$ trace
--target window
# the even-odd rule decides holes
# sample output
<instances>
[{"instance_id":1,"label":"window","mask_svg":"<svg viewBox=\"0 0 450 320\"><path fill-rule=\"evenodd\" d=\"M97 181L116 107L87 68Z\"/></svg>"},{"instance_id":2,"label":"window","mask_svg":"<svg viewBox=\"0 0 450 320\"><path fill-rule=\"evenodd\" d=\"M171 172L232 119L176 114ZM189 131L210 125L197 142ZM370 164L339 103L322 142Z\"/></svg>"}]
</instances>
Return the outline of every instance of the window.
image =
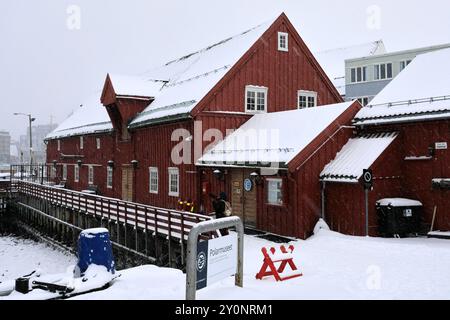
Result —
<instances>
[{"instance_id":1,"label":"window","mask_svg":"<svg viewBox=\"0 0 450 320\"><path fill-rule=\"evenodd\" d=\"M169 168L169 196L179 197L179 172L178 168Z\"/></svg>"},{"instance_id":2,"label":"window","mask_svg":"<svg viewBox=\"0 0 450 320\"><path fill-rule=\"evenodd\" d=\"M63 174L62 179L63 181L67 181L67 164L64 164L63 167Z\"/></svg>"},{"instance_id":3,"label":"window","mask_svg":"<svg viewBox=\"0 0 450 320\"><path fill-rule=\"evenodd\" d=\"M367 81L367 67L358 67L356 68L351 68L351 83L356 83L363 82Z\"/></svg>"},{"instance_id":4,"label":"window","mask_svg":"<svg viewBox=\"0 0 450 320\"><path fill-rule=\"evenodd\" d=\"M287 52L288 50L288 33L280 32L278 32L278 50L281 51Z\"/></svg>"},{"instance_id":5,"label":"window","mask_svg":"<svg viewBox=\"0 0 450 320\"><path fill-rule=\"evenodd\" d=\"M393 77L392 68L392 63L388 63L384 64L379 64L374 66L374 79L377 80L381 80L390 79Z\"/></svg>"},{"instance_id":6,"label":"window","mask_svg":"<svg viewBox=\"0 0 450 320\"><path fill-rule=\"evenodd\" d=\"M57 151L60 151L61 149L61 141L59 140L57 140Z\"/></svg>"},{"instance_id":7,"label":"window","mask_svg":"<svg viewBox=\"0 0 450 320\"><path fill-rule=\"evenodd\" d=\"M367 97L361 97L357 99L360 103L363 106L367 106L369 103L369 98Z\"/></svg>"},{"instance_id":8,"label":"window","mask_svg":"<svg viewBox=\"0 0 450 320\"><path fill-rule=\"evenodd\" d=\"M80 148L81 150L84 149L84 140L83 136L80 136Z\"/></svg>"},{"instance_id":9,"label":"window","mask_svg":"<svg viewBox=\"0 0 450 320\"><path fill-rule=\"evenodd\" d=\"M401 61L400 64L400 71L402 71L413 61L411 60L404 60L406 61Z\"/></svg>"},{"instance_id":10,"label":"window","mask_svg":"<svg viewBox=\"0 0 450 320\"><path fill-rule=\"evenodd\" d=\"M246 112L257 113L262 112L266 112L267 110L267 93L268 89L264 87L248 86L246 88Z\"/></svg>"},{"instance_id":11,"label":"window","mask_svg":"<svg viewBox=\"0 0 450 320\"><path fill-rule=\"evenodd\" d=\"M101 149L101 139L100 138L96 138L96 147L98 150Z\"/></svg>"},{"instance_id":12,"label":"window","mask_svg":"<svg viewBox=\"0 0 450 320\"><path fill-rule=\"evenodd\" d=\"M54 166L51 167L50 175L51 179L52 179L56 178L57 170L58 169Z\"/></svg>"},{"instance_id":13,"label":"window","mask_svg":"<svg viewBox=\"0 0 450 320\"><path fill-rule=\"evenodd\" d=\"M158 169L155 167L150 167L149 170L149 192L153 194L158 194Z\"/></svg>"},{"instance_id":14,"label":"window","mask_svg":"<svg viewBox=\"0 0 450 320\"><path fill-rule=\"evenodd\" d=\"M78 183L79 181L79 174L80 170L79 172L80 168L79 165L75 165L74 170L74 182Z\"/></svg>"},{"instance_id":15,"label":"window","mask_svg":"<svg viewBox=\"0 0 450 320\"><path fill-rule=\"evenodd\" d=\"M92 166L88 166L88 183L89 185L93 185L94 183L94 167Z\"/></svg>"},{"instance_id":16,"label":"window","mask_svg":"<svg viewBox=\"0 0 450 320\"><path fill-rule=\"evenodd\" d=\"M108 189L112 189L113 187L113 168L110 166L108 166L107 169L107 187Z\"/></svg>"},{"instance_id":17,"label":"window","mask_svg":"<svg viewBox=\"0 0 450 320\"><path fill-rule=\"evenodd\" d=\"M268 179L268 196L267 200L268 204L275 205L283 205L282 188L282 179Z\"/></svg>"},{"instance_id":18,"label":"window","mask_svg":"<svg viewBox=\"0 0 450 320\"><path fill-rule=\"evenodd\" d=\"M300 90L298 92L298 109L301 109L315 107L317 106L317 92Z\"/></svg>"}]
</instances>

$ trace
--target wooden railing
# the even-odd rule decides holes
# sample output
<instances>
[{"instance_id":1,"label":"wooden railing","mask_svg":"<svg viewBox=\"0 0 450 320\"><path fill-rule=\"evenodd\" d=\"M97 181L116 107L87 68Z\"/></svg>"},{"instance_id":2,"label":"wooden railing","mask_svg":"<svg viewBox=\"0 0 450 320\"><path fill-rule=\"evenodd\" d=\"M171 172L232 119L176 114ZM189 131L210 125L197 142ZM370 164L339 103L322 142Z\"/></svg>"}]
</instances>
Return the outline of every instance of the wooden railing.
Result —
<instances>
[{"instance_id":1,"label":"wooden railing","mask_svg":"<svg viewBox=\"0 0 450 320\"><path fill-rule=\"evenodd\" d=\"M212 219L211 217L203 215L161 208L109 198L55 187L42 185L37 183L22 181L17 181L16 190L20 195L24 195L48 201L53 204L61 206L103 219L110 221L115 221L154 232L155 234L164 235L174 238L186 240L191 229L197 223Z\"/></svg>"}]
</instances>

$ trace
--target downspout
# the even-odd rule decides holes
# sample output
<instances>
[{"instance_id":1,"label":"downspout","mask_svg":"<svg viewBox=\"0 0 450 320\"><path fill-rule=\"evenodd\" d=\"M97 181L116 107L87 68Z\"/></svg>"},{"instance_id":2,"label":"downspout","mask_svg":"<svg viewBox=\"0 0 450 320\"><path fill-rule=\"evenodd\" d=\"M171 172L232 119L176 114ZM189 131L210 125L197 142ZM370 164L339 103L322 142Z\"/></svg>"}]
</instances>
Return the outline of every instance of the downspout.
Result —
<instances>
[{"instance_id":1,"label":"downspout","mask_svg":"<svg viewBox=\"0 0 450 320\"><path fill-rule=\"evenodd\" d=\"M325 222L325 213L326 195L325 191L326 189L326 183L325 181L321 181L321 217Z\"/></svg>"},{"instance_id":2,"label":"downspout","mask_svg":"<svg viewBox=\"0 0 450 320\"><path fill-rule=\"evenodd\" d=\"M295 215L298 215L299 210L297 201L298 195L298 183L297 179L293 178L292 175L294 175L290 172L288 172L288 176L287 174L288 180L292 182L294 186L294 196L293 203L294 201L293 207L296 210ZM302 221L303 223L303 218ZM297 229L297 226L296 227Z\"/></svg>"}]
</instances>

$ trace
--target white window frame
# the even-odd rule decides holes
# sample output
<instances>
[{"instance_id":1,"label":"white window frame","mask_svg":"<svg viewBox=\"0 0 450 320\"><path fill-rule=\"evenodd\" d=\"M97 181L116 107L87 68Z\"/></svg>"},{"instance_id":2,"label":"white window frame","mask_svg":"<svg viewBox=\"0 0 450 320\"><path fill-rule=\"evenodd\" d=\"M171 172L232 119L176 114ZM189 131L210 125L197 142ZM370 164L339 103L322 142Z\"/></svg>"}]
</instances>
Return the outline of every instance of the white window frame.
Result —
<instances>
[{"instance_id":1,"label":"white window frame","mask_svg":"<svg viewBox=\"0 0 450 320\"><path fill-rule=\"evenodd\" d=\"M368 75L367 70L368 72L368 67L366 66L362 66L358 67L354 67L350 68L350 83L363 83L368 81L367 77ZM358 80L358 69L361 69L361 80ZM352 80L352 73L354 69L355 71L355 81ZM365 73L364 71L365 69Z\"/></svg>"},{"instance_id":2,"label":"white window frame","mask_svg":"<svg viewBox=\"0 0 450 320\"><path fill-rule=\"evenodd\" d=\"M101 139L100 138L96 138L96 146L97 150L100 150L101 148Z\"/></svg>"},{"instance_id":3,"label":"white window frame","mask_svg":"<svg viewBox=\"0 0 450 320\"><path fill-rule=\"evenodd\" d=\"M285 32L278 32L278 49L279 51L288 52L289 50L289 34ZM282 40L284 36L285 42L285 46L282 46Z\"/></svg>"},{"instance_id":4,"label":"white window frame","mask_svg":"<svg viewBox=\"0 0 450 320\"><path fill-rule=\"evenodd\" d=\"M246 113L256 114L259 113L267 113L268 97L268 88L266 87L257 86L251 85L247 85L245 88L245 102L244 104ZM253 92L255 95L255 110L249 110L248 107L248 98L249 92ZM258 106L258 94L263 92L264 96L264 110L257 110Z\"/></svg>"},{"instance_id":5,"label":"white window frame","mask_svg":"<svg viewBox=\"0 0 450 320\"><path fill-rule=\"evenodd\" d=\"M89 185L93 185L94 183L94 166L90 165L88 167L88 183Z\"/></svg>"},{"instance_id":6,"label":"white window frame","mask_svg":"<svg viewBox=\"0 0 450 320\"><path fill-rule=\"evenodd\" d=\"M370 97L366 96L362 97L359 97L355 99L358 100L363 107L369 105L370 101ZM367 103L365 106L362 100L364 99L367 99Z\"/></svg>"},{"instance_id":7,"label":"white window frame","mask_svg":"<svg viewBox=\"0 0 450 320\"><path fill-rule=\"evenodd\" d=\"M50 173L50 177L51 179L55 179L57 174L57 169L54 165L53 167L52 165Z\"/></svg>"},{"instance_id":8,"label":"white window frame","mask_svg":"<svg viewBox=\"0 0 450 320\"><path fill-rule=\"evenodd\" d=\"M413 60L408 59L400 61L399 66L400 64L399 70L400 68L400 72L404 70L412 61Z\"/></svg>"},{"instance_id":9,"label":"white window frame","mask_svg":"<svg viewBox=\"0 0 450 320\"><path fill-rule=\"evenodd\" d=\"M393 72L394 74L393 67L393 63L391 62L384 62L386 63L382 63L376 64L374 66L374 80L376 81L389 80L393 79ZM381 74L381 66L385 65L385 77L383 78ZM389 78L388 73L388 65L391 65L391 75ZM378 79L377 76L377 72L378 74Z\"/></svg>"},{"instance_id":10,"label":"white window frame","mask_svg":"<svg viewBox=\"0 0 450 320\"><path fill-rule=\"evenodd\" d=\"M107 189L112 189L113 187L113 167L109 166L107 166L107 177L106 181Z\"/></svg>"},{"instance_id":11,"label":"white window frame","mask_svg":"<svg viewBox=\"0 0 450 320\"><path fill-rule=\"evenodd\" d=\"M77 183L79 182L80 172L80 167L79 165L75 165L74 168L74 182Z\"/></svg>"},{"instance_id":12,"label":"white window frame","mask_svg":"<svg viewBox=\"0 0 450 320\"><path fill-rule=\"evenodd\" d=\"M57 151L61 151L61 140L58 139L57 142Z\"/></svg>"},{"instance_id":13,"label":"white window frame","mask_svg":"<svg viewBox=\"0 0 450 320\"><path fill-rule=\"evenodd\" d=\"M314 107L317 107L317 99L318 95L317 92L304 90L298 90L297 95L297 107L298 109L302 109ZM306 105L305 107L301 107L300 104L300 97L305 97L306 99ZM309 98L314 98L314 105L310 106L309 103Z\"/></svg>"},{"instance_id":14,"label":"white window frame","mask_svg":"<svg viewBox=\"0 0 450 320\"><path fill-rule=\"evenodd\" d=\"M272 205L278 206L282 206L284 205L283 192L283 179L281 178L268 178L270 179L266 179L267 183L267 204ZM275 202L270 202L271 196L270 197L271 192L279 192L281 197L281 204L280 202L274 203ZM280 185L279 189L275 190L271 189L271 183L274 183L272 182L280 183Z\"/></svg>"},{"instance_id":15,"label":"white window frame","mask_svg":"<svg viewBox=\"0 0 450 320\"><path fill-rule=\"evenodd\" d=\"M63 164L63 168L62 179L63 181L67 181L68 169L68 168L67 164Z\"/></svg>"},{"instance_id":16,"label":"white window frame","mask_svg":"<svg viewBox=\"0 0 450 320\"><path fill-rule=\"evenodd\" d=\"M158 194L159 190L159 179L158 168L156 167L149 167L149 193L154 194ZM156 180L156 184L156 188L153 188L155 185L152 185L152 175L156 175L156 177L154 177ZM170 184L169 187L170 189ZM170 176L169 177L170 179Z\"/></svg>"},{"instance_id":17,"label":"white window frame","mask_svg":"<svg viewBox=\"0 0 450 320\"><path fill-rule=\"evenodd\" d=\"M169 196L175 197L179 197L179 190L180 180L179 169L175 167L171 168L168 168L168 176ZM176 175L177 177L177 190L176 192L172 191L172 175Z\"/></svg>"},{"instance_id":18,"label":"white window frame","mask_svg":"<svg viewBox=\"0 0 450 320\"><path fill-rule=\"evenodd\" d=\"M80 136L80 150L83 150L84 148L84 137L82 136Z\"/></svg>"}]
</instances>

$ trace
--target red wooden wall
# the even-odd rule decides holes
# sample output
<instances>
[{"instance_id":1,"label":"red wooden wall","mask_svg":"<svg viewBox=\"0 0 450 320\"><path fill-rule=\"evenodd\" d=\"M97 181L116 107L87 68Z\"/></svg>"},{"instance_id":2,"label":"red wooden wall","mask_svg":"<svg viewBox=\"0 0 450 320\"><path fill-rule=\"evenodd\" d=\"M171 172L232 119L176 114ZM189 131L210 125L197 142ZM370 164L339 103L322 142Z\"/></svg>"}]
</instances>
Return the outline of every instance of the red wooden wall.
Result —
<instances>
[{"instance_id":1,"label":"red wooden wall","mask_svg":"<svg viewBox=\"0 0 450 320\"><path fill-rule=\"evenodd\" d=\"M294 28L283 14L262 37L240 60L217 85L210 94L203 99L193 112L195 116L197 111L217 111L244 112L245 89L246 85L253 85L268 87L268 112L275 112L297 109L297 90L306 90L318 92L318 105L324 105L342 102L342 99ZM278 32L284 32L289 33L289 52L278 51Z\"/></svg>"},{"instance_id":2,"label":"red wooden wall","mask_svg":"<svg viewBox=\"0 0 450 320\"><path fill-rule=\"evenodd\" d=\"M147 203L157 206L167 208L177 208L178 199L189 200L187 199L196 200L198 187L197 180L197 171L194 163L188 164L177 165L172 162L171 154L173 149L180 141L171 141L172 132L177 129L182 129L187 130L192 136L193 132L193 121L187 121L178 123L161 125L137 130L133 133L134 151L139 164L136 174L136 202ZM168 167L178 167L180 175L180 193L179 197L175 197L169 196ZM149 167L157 167L159 178L159 190L158 194L150 194L149 189ZM191 144L191 154L193 149L193 141Z\"/></svg>"},{"instance_id":3,"label":"red wooden wall","mask_svg":"<svg viewBox=\"0 0 450 320\"><path fill-rule=\"evenodd\" d=\"M400 132L398 138L382 155L376 162L372 168L376 178L374 188L369 197L369 213L370 235L377 235L377 227L375 203L378 199L395 197L408 198L421 201L424 205L424 221L427 225L431 225L434 207L437 206L437 212L435 226L435 230L450 230L450 190L433 190L431 182L433 178L450 178L450 150L436 150L435 155L432 159L424 160L406 161L405 157L413 156L417 157L430 155L428 148L438 142L448 142L450 130L450 121L446 120L397 125L388 125L365 129L366 132L395 131ZM364 235L364 194L362 185L329 184L327 188L327 217L334 230L348 234L359 235ZM398 176L400 178L390 179L379 179L380 178Z\"/></svg>"},{"instance_id":4,"label":"red wooden wall","mask_svg":"<svg viewBox=\"0 0 450 320\"><path fill-rule=\"evenodd\" d=\"M336 183L327 183L326 188L326 220L329 224L332 230L346 234L360 236L365 235L365 193L362 182L354 184ZM377 226L377 220L375 204L376 201L384 198L401 197L402 193L401 177L403 171L401 157L401 136L399 136L382 154L370 169L372 169L374 174L374 187L373 191L369 192L369 234L373 236L378 235Z\"/></svg>"},{"instance_id":5,"label":"red wooden wall","mask_svg":"<svg viewBox=\"0 0 450 320\"><path fill-rule=\"evenodd\" d=\"M107 165L109 160L114 160L114 136L110 134L101 134L97 135L88 135L84 136L83 149L80 149L80 136L60 139L60 151L57 150L57 140L49 140L47 147L47 163L52 164L55 159L58 167L58 174L61 178L63 163L68 165L66 186L73 190L85 190L88 186L88 165L95 165L94 170L94 185L97 185L101 194L107 196L115 196L111 189L107 189L106 184L106 177ZM77 160L82 160L82 165L80 171L80 178L79 182L74 182L74 166L77 165ZM76 155L81 157L62 158L62 154L71 156ZM100 137L100 149L97 149L96 139Z\"/></svg>"}]
</instances>

